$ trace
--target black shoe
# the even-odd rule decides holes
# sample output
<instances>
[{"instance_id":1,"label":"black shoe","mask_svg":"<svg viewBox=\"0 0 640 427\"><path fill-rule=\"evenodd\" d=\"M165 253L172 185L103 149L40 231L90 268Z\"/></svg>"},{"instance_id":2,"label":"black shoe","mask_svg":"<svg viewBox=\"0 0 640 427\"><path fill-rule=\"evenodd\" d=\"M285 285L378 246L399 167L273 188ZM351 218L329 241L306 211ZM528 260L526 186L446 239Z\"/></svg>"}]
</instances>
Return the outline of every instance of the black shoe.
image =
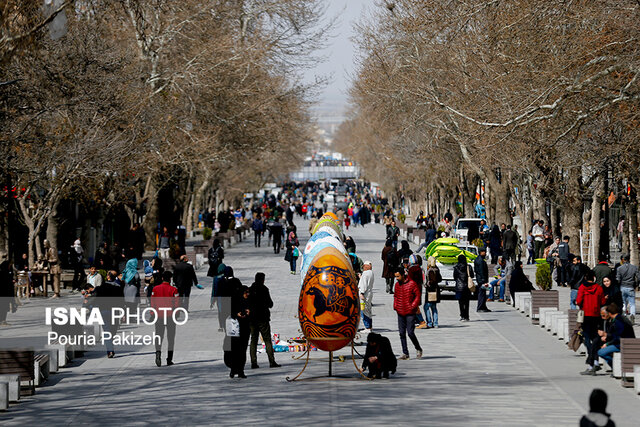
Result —
<instances>
[{"instance_id":1,"label":"black shoe","mask_svg":"<svg viewBox=\"0 0 640 427\"><path fill-rule=\"evenodd\" d=\"M278 364L279 363L273 362L271 363L270 364L270 368L278 368L282 366Z\"/></svg>"},{"instance_id":2,"label":"black shoe","mask_svg":"<svg viewBox=\"0 0 640 427\"><path fill-rule=\"evenodd\" d=\"M245 372L240 372L239 374L238 372L238 377L241 378L245 379L248 377L243 373Z\"/></svg>"},{"instance_id":3,"label":"black shoe","mask_svg":"<svg viewBox=\"0 0 640 427\"><path fill-rule=\"evenodd\" d=\"M235 374L232 370L229 375L231 377L229 378L234 378Z\"/></svg>"},{"instance_id":4,"label":"black shoe","mask_svg":"<svg viewBox=\"0 0 640 427\"><path fill-rule=\"evenodd\" d=\"M171 361L173 360L167 359L166 364L167 366L171 366L175 364Z\"/></svg>"},{"instance_id":5,"label":"black shoe","mask_svg":"<svg viewBox=\"0 0 640 427\"><path fill-rule=\"evenodd\" d=\"M158 352L157 350L156 355L155 362L158 367L162 366L161 365L161 352Z\"/></svg>"},{"instance_id":6,"label":"black shoe","mask_svg":"<svg viewBox=\"0 0 640 427\"><path fill-rule=\"evenodd\" d=\"M252 363L251 365L251 369L258 369L259 367L260 366L256 363Z\"/></svg>"},{"instance_id":7,"label":"black shoe","mask_svg":"<svg viewBox=\"0 0 640 427\"><path fill-rule=\"evenodd\" d=\"M594 372L600 371L603 368L599 365L595 365L593 369L594 369Z\"/></svg>"}]
</instances>

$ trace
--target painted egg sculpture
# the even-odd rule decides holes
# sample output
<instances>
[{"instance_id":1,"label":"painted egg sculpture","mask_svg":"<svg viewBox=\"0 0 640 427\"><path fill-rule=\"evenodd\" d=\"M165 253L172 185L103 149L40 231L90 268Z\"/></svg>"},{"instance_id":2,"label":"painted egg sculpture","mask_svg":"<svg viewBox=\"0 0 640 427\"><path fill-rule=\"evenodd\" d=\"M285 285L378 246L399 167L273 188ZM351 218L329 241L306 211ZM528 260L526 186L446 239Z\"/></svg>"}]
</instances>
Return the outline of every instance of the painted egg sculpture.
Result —
<instances>
[{"instance_id":1,"label":"painted egg sculpture","mask_svg":"<svg viewBox=\"0 0 640 427\"><path fill-rule=\"evenodd\" d=\"M341 250L346 257L347 253L341 240L329 232L324 230L332 230L330 229L324 228L315 233L309 240L305 246L303 253L306 255L308 253L320 242L326 242L330 243L336 247L336 249Z\"/></svg>"},{"instance_id":2,"label":"painted egg sculpture","mask_svg":"<svg viewBox=\"0 0 640 427\"><path fill-rule=\"evenodd\" d=\"M314 229L314 234L322 227L330 227L334 229L338 235L342 235L342 231L340 226L339 226L332 220L328 218L324 218L324 219L321 218L318 222Z\"/></svg>"},{"instance_id":3,"label":"painted egg sculpture","mask_svg":"<svg viewBox=\"0 0 640 427\"><path fill-rule=\"evenodd\" d=\"M328 233L337 239L341 241L342 241L342 236L335 229L335 227L334 227L324 224L319 227L315 229L315 231L312 236L312 237L319 233L325 232Z\"/></svg>"},{"instance_id":4,"label":"painted egg sculpture","mask_svg":"<svg viewBox=\"0 0 640 427\"><path fill-rule=\"evenodd\" d=\"M299 318L303 334L310 342L318 348L325 351L335 351L349 344L355 336L360 316L360 309L356 276L349 261L341 252L334 248L328 247L321 250L313 259L304 280L299 300Z\"/></svg>"},{"instance_id":5,"label":"painted egg sculpture","mask_svg":"<svg viewBox=\"0 0 640 427\"><path fill-rule=\"evenodd\" d=\"M318 253L325 248L334 247L334 246L326 242L316 244L313 249L309 252L305 252L302 256L301 262L300 273L301 286L303 286L305 281L306 275L313 260Z\"/></svg>"},{"instance_id":6,"label":"painted egg sculpture","mask_svg":"<svg viewBox=\"0 0 640 427\"><path fill-rule=\"evenodd\" d=\"M338 218L336 214L332 212L328 212L324 214L323 217L329 217L336 221L337 223L338 219Z\"/></svg>"},{"instance_id":7,"label":"painted egg sculpture","mask_svg":"<svg viewBox=\"0 0 640 427\"><path fill-rule=\"evenodd\" d=\"M327 237L321 238L307 244L305 251L302 257L300 273L301 285L304 284L304 279L313 259L319 252L325 248L330 247L334 248L341 252L345 258L348 258L348 254L341 241L336 239L332 235Z\"/></svg>"}]
</instances>

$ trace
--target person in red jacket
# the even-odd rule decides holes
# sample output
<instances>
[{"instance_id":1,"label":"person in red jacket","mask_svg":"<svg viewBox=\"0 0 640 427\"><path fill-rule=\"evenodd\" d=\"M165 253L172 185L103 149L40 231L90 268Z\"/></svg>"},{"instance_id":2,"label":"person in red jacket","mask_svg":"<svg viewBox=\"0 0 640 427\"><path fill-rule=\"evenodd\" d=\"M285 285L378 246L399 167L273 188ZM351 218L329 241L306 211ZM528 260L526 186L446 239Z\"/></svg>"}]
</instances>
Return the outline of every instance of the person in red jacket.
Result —
<instances>
[{"instance_id":1,"label":"person in red jacket","mask_svg":"<svg viewBox=\"0 0 640 427\"><path fill-rule=\"evenodd\" d=\"M173 357L176 327L173 317L173 311L180 306L179 294L178 289L170 284L172 277L172 271L164 271L162 275L162 283L153 287L150 302L152 307L156 310L157 314L155 325L155 334L160 336L160 343L156 345L156 356L155 363L159 368L161 365L161 347L165 329L167 333L168 349L166 362L168 367L173 365Z\"/></svg>"},{"instance_id":2,"label":"person in red jacket","mask_svg":"<svg viewBox=\"0 0 640 427\"><path fill-rule=\"evenodd\" d=\"M402 346L403 354L399 359L404 360L409 359L409 353L407 345L406 334L410 338L417 352L417 359L422 358L422 349L415 334L415 320L421 301L421 294L419 286L414 281L407 277L404 268L398 268L395 273L396 281L394 295L394 310L397 312L399 333Z\"/></svg>"},{"instance_id":3,"label":"person in red jacket","mask_svg":"<svg viewBox=\"0 0 640 427\"><path fill-rule=\"evenodd\" d=\"M587 349L587 357L586 361L588 368L580 374L587 375L594 375L600 368L592 350L592 346L594 341L598 336L597 332L601 322L600 309L606 302L603 289L595 281L595 275L592 270L588 270L585 274L584 279L579 288L575 303L584 311L584 321L582 324L584 342Z\"/></svg>"}]
</instances>

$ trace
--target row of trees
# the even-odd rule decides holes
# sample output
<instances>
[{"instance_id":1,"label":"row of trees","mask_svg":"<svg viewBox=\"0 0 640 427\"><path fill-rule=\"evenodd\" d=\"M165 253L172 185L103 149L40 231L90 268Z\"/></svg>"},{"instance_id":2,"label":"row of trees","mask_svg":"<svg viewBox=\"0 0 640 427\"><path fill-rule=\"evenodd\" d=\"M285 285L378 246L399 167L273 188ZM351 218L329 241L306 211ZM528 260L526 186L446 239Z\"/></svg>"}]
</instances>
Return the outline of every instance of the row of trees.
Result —
<instances>
[{"instance_id":1,"label":"row of trees","mask_svg":"<svg viewBox=\"0 0 640 427\"><path fill-rule=\"evenodd\" d=\"M571 236L576 243L580 229L593 229L596 249L602 209L610 190L614 190L628 215L624 244L637 264L638 197L635 190L640 184L640 152L639 135L640 69L640 4L635 0L551 2L543 0L474 0L462 2L418 2L411 0L386 1L358 26L356 39L360 49L359 70L351 90L352 112L337 134L337 144L362 165L369 179L377 181L391 194L401 194L433 212L445 209L461 194L465 213L472 216L477 183L484 182L488 219L498 222L509 222L509 207L514 205L528 230L536 217Z\"/></svg>"},{"instance_id":2,"label":"row of trees","mask_svg":"<svg viewBox=\"0 0 640 427\"><path fill-rule=\"evenodd\" d=\"M81 203L89 210L100 210L102 219L111 212L124 209L132 222L140 222L152 243L159 215L158 194L171 189L183 223L191 230L201 209L222 206L294 169L302 160L304 143L309 137L308 103L314 87L300 84L299 71L313 60L313 52L323 41L328 27L322 25L324 10L321 0L97 0L55 1L43 10L36 2L7 0L0 15L0 128L3 188L0 251L8 249L7 217L18 215L28 230L28 246L31 263L40 253L39 239L46 235L55 245L59 223L58 208L66 199ZM62 19L65 32L48 35Z\"/></svg>"}]
</instances>

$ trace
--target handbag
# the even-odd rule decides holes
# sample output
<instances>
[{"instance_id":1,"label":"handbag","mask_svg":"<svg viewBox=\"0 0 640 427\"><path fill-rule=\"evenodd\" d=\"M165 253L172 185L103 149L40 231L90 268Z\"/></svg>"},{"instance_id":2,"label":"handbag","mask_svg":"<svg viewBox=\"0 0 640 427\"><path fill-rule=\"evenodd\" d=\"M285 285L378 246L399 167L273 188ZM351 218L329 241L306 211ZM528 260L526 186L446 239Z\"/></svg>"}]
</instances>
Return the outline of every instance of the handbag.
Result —
<instances>
[{"instance_id":1,"label":"handbag","mask_svg":"<svg viewBox=\"0 0 640 427\"><path fill-rule=\"evenodd\" d=\"M569 348L575 352L579 349L583 341L583 338L582 331L578 329L578 330L574 331L572 335L567 344Z\"/></svg>"},{"instance_id":2,"label":"handbag","mask_svg":"<svg viewBox=\"0 0 640 427\"><path fill-rule=\"evenodd\" d=\"M230 316L226 318L225 327L226 325L226 335L229 337L240 337L240 326L238 320L233 318Z\"/></svg>"},{"instance_id":3,"label":"handbag","mask_svg":"<svg viewBox=\"0 0 640 427\"><path fill-rule=\"evenodd\" d=\"M293 252L293 257L295 258L299 257L299 251L298 247L294 247Z\"/></svg>"},{"instance_id":4,"label":"handbag","mask_svg":"<svg viewBox=\"0 0 640 427\"><path fill-rule=\"evenodd\" d=\"M468 279L467 280L467 285L469 289L472 293L475 292L476 288L476 286L474 282L473 283L473 279L470 274L470 268L471 267L467 266Z\"/></svg>"},{"instance_id":5,"label":"handbag","mask_svg":"<svg viewBox=\"0 0 640 427\"><path fill-rule=\"evenodd\" d=\"M428 292L427 295L427 301L430 302L437 302L438 298L438 293L436 292Z\"/></svg>"}]
</instances>

